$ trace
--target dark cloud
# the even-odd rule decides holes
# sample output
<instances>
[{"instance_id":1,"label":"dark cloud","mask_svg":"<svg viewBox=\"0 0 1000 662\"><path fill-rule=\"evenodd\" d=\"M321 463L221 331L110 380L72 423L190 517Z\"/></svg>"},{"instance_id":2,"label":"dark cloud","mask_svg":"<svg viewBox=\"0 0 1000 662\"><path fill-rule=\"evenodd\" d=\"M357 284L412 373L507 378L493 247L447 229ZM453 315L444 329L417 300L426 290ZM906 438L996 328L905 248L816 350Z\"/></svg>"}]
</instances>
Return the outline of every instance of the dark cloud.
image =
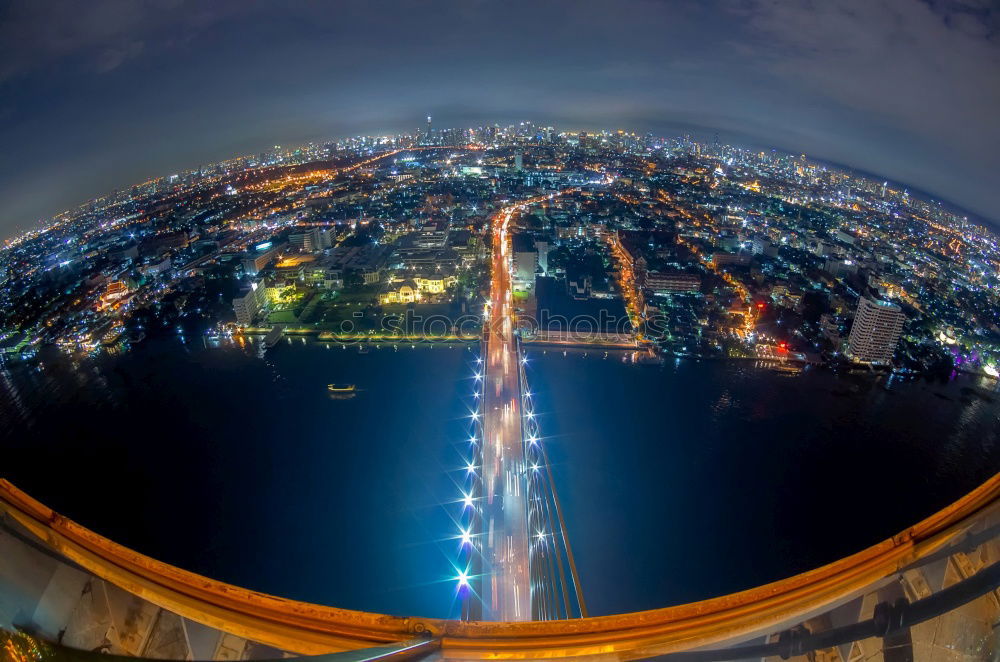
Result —
<instances>
[{"instance_id":1,"label":"dark cloud","mask_svg":"<svg viewBox=\"0 0 1000 662\"><path fill-rule=\"evenodd\" d=\"M83 67L99 74L115 69L123 62L139 55L148 41L159 47L167 47L189 39L215 23L245 10L250 6L224 0L211 3L200 3L181 0L94 0L84 3L67 0L46 0L39 2L10 2L0 12L0 79L34 74L48 67L72 66L67 60L85 63Z\"/></svg>"},{"instance_id":2,"label":"dark cloud","mask_svg":"<svg viewBox=\"0 0 1000 662\"><path fill-rule=\"evenodd\" d=\"M797 151L871 171L923 189L998 220L1000 200L994 181L1000 169L1000 129L993 117L1000 106L1000 53L997 3L972 0L830 0L809 2L766 0L487 1L477 0L287 3L96 0L86 3L59 0L9 3L0 14L0 137L7 147L0 155L0 236L111 188L274 144L371 131L412 129L427 112L441 125L535 118L580 128L619 126L665 131L688 130Z\"/></svg>"}]
</instances>

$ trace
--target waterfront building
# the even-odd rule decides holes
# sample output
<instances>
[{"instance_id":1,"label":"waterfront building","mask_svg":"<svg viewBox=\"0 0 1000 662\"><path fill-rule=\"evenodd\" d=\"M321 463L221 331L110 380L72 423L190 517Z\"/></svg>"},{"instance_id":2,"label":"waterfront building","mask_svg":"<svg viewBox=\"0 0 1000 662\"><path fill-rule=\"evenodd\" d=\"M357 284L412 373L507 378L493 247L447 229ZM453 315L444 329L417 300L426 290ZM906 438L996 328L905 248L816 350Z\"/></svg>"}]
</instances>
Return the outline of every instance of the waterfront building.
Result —
<instances>
[{"instance_id":1,"label":"waterfront building","mask_svg":"<svg viewBox=\"0 0 1000 662\"><path fill-rule=\"evenodd\" d=\"M237 323L241 326L249 326L259 317L262 311L266 310L268 303L267 293L266 288L260 286L254 281L248 291L233 299L232 304L237 319Z\"/></svg>"},{"instance_id":2,"label":"waterfront building","mask_svg":"<svg viewBox=\"0 0 1000 662\"><path fill-rule=\"evenodd\" d=\"M858 307L848 341L847 356L854 361L862 363L887 363L891 360L901 332L905 315L898 305L879 299L862 296L859 301Z\"/></svg>"}]
</instances>

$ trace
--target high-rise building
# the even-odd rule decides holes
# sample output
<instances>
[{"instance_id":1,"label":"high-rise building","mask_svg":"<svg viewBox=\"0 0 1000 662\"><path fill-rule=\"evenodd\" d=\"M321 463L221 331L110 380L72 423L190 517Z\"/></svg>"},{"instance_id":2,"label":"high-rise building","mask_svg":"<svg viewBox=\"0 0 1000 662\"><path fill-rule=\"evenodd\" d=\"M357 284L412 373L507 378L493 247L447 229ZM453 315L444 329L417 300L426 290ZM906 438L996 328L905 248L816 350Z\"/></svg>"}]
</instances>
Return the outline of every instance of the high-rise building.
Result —
<instances>
[{"instance_id":1,"label":"high-rise building","mask_svg":"<svg viewBox=\"0 0 1000 662\"><path fill-rule=\"evenodd\" d=\"M266 287L260 286L257 282L253 282L250 288L240 296L233 299L232 303L237 320L237 323L241 326L248 326L253 323L262 311L266 309L268 303L266 291Z\"/></svg>"},{"instance_id":2,"label":"high-rise building","mask_svg":"<svg viewBox=\"0 0 1000 662\"><path fill-rule=\"evenodd\" d=\"M905 315L898 305L879 299L862 296L859 301L858 307L848 341L847 356L854 361L862 363L887 363L891 360L902 329Z\"/></svg>"},{"instance_id":3,"label":"high-rise building","mask_svg":"<svg viewBox=\"0 0 1000 662\"><path fill-rule=\"evenodd\" d=\"M327 229L320 229L318 233L319 239L319 248L322 249L332 248L335 238L333 229L325 228Z\"/></svg>"},{"instance_id":4,"label":"high-rise building","mask_svg":"<svg viewBox=\"0 0 1000 662\"><path fill-rule=\"evenodd\" d=\"M428 145L431 143L432 133L432 117L428 114L426 121L426 132L425 139Z\"/></svg>"},{"instance_id":5,"label":"high-rise building","mask_svg":"<svg viewBox=\"0 0 1000 662\"><path fill-rule=\"evenodd\" d=\"M526 291L534 288L536 272L538 265L538 254L533 239L525 234L515 234L512 240L514 276L514 285L517 290Z\"/></svg>"},{"instance_id":6,"label":"high-rise building","mask_svg":"<svg viewBox=\"0 0 1000 662\"><path fill-rule=\"evenodd\" d=\"M537 257L538 264L543 274L547 275L549 270L548 265L549 243L546 241L535 241L535 247L537 252L538 258Z\"/></svg>"},{"instance_id":7,"label":"high-rise building","mask_svg":"<svg viewBox=\"0 0 1000 662\"><path fill-rule=\"evenodd\" d=\"M515 163L515 169L519 171L523 169L523 152L519 151L515 153L514 161Z\"/></svg>"},{"instance_id":8,"label":"high-rise building","mask_svg":"<svg viewBox=\"0 0 1000 662\"><path fill-rule=\"evenodd\" d=\"M314 252L321 249L321 239L319 229L315 227L305 231L289 235L289 242L291 246L305 252Z\"/></svg>"}]
</instances>

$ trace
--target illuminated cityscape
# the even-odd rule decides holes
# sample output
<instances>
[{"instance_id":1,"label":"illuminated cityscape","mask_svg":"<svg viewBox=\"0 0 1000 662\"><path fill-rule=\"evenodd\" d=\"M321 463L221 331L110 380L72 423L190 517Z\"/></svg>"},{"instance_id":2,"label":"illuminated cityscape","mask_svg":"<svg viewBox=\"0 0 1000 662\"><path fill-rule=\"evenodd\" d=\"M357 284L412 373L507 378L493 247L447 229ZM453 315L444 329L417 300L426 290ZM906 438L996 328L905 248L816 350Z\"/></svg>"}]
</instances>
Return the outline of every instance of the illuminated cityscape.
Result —
<instances>
[{"instance_id":1,"label":"illuminated cityscape","mask_svg":"<svg viewBox=\"0 0 1000 662\"><path fill-rule=\"evenodd\" d=\"M518 276L513 284L528 335L587 342L614 340L671 356L756 358L838 365L870 353L850 350L851 323L863 301L892 306L900 325L872 360L902 373L966 371L996 376L999 362L998 235L941 204L879 181L793 155L625 132L570 132L525 124L437 130L409 135L358 137L239 158L148 182L95 200L54 220L47 230L12 238L2 256L4 352L7 357L30 356L46 343L85 353L143 337L147 325L164 326L189 315L216 322L214 333L232 334L284 325L287 333L308 333L333 341L368 335L406 339L415 332L404 306L418 304L425 318L439 313L451 321L436 330L437 335L476 334L489 263L491 218L514 201L540 196L511 232L517 241ZM574 300L608 302L608 317L585 333L548 299L561 288ZM612 314L623 303L628 317Z\"/></svg>"},{"instance_id":2,"label":"illuminated cityscape","mask_svg":"<svg viewBox=\"0 0 1000 662\"><path fill-rule=\"evenodd\" d=\"M100 1L72 9L17 1L0 13L0 249L0 662L139 660L603 660L865 662L980 662L1000 656L1000 213L996 193L997 11L984 2L858 3L842 0L804 8L790 2L614 3L343 3L339 5Z\"/></svg>"}]
</instances>

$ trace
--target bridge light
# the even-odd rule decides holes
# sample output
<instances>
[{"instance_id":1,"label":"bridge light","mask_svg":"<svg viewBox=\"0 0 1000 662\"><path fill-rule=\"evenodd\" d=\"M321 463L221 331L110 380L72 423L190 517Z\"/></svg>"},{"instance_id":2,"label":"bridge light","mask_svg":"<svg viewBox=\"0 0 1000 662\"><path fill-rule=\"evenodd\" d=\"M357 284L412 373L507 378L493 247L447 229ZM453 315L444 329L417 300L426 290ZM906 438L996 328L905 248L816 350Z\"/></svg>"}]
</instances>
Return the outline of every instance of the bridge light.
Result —
<instances>
[{"instance_id":1,"label":"bridge light","mask_svg":"<svg viewBox=\"0 0 1000 662\"><path fill-rule=\"evenodd\" d=\"M529 437L529 442L532 444L537 444L538 440L539 439L535 436L533 435Z\"/></svg>"},{"instance_id":2,"label":"bridge light","mask_svg":"<svg viewBox=\"0 0 1000 662\"><path fill-rule=\"evenodd\" d=\"M469 577L467 571L460 571L456 579L458 582L460 588L467 588L469 585Z\"/></svg>"},{"instance_id":3,"label":"bridge light","mask_svg":"<svg viewBox=\"0 0 1000 662\"><path fill-rule=\"evenodd\" d=\"M467 472L469 473L473 473L475 472L475 468L474 464L471 462L466 465Z\"/></svg>"},{"instance_id":4,"label":"bridge light","mask_svg":"<svg viewBox=\"0 0 1000 662\"><path fill-rule=\"evenodd\" d=\"M482 376L480 373L476 373L475 375L475 379L478 380L479 380L483 377Z\"/></svg>"},{"instance_id":5,"label":"bridge light","mask_svg":"<svg viewBox=\"0 0 1000 662\"><path fill-rule=\"evenodd\" d=\"M529 419L533 418L533 412L529 411L527 412L527 416Z\"/></svg>"},{"instance_id":6,"label":"bridge light","mask_svg":"<svg viewBox=\"0 0 1000 662\"><path fill-rule=\"evenodd\" d=\"M471 494L463 494L463 505L468 508L473 506L473 498Z\"/></svg>"},{"instance_id":7,"label":"bridge light","mask_svg":"<svg viewBox=\"0 0 1000 662\"><path fill-rule=\"evenodd\" d=\"M464 547L464 545L471 545L471 532L468 530L462 530L461 535L461 543Z\"/></svg>"},{"instance_id":8,"label":"bridge light","mask_svg":"<svg viewBox=\"0 0 1000 662\"><path fill-rule=\"evenodd\" d=\"M540 468L538 464L536 463L532 465L532 470L537 472L539 469Z\"/></svg>"}]
</instances>

